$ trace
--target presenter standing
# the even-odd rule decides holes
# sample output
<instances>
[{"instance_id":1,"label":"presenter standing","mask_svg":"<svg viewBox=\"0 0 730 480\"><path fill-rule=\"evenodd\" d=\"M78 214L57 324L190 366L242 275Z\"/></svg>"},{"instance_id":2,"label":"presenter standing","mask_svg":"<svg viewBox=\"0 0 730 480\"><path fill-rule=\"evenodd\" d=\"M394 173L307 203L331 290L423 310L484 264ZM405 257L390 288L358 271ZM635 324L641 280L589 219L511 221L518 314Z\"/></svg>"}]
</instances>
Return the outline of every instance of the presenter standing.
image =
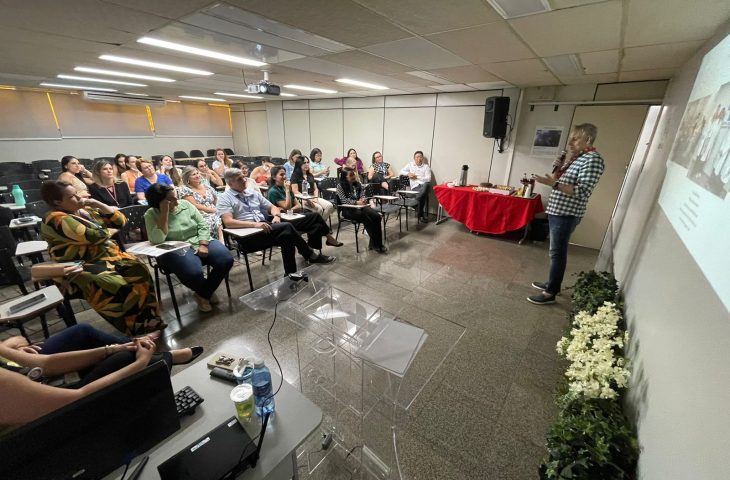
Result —
<instances>
[{"instance_id":1,"label":"presenter standing","mask_svg":"<svg viewBox=\"0 0 730 480\"><path fill-rule=\"evenodd\" d=\"M533 304L543 305L555 303L555 297L559 293L566 268L568 248L570 237L585 213L588 201L605 168L604 161L593 145L597 135L597 126L586 123L574 126L570 134L568 145L570 155L567 160L555 166L552 174L532 175L538 183L552 187L548 202L547 210L550 236L550 263L549 278L547 282L533 282L532 286L542 292L527 298Z\"/></svg>"}]
</instances>

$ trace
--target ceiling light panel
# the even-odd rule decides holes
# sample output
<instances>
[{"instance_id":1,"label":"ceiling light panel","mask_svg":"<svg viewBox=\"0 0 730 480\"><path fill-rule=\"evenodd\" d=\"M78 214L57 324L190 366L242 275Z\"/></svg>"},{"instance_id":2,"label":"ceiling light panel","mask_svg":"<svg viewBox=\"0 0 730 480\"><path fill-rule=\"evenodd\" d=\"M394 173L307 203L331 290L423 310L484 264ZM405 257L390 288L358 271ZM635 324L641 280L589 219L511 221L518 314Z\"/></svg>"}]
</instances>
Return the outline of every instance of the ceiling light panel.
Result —
<instances>
[{"instance_id":1,"label":"ceiling light panel","mask_svg":"<svg viewBox=\"0 0 730 480\"><path fill-rule=\"evenodd\" d=\"M138 74L126 72L79 66L78 66L73 69L79 72L97 74L130 78L162 82L175 82L175 80L169 78Z\"/></svg>"},{"instance_id":2,"label":"ceiling light panel","mask_svg":"<svg viewBox=\"0 0 730 480\"><path fill-rule=\"evenodd\" d=\"M285 88L319 93L332 94L339 93L334 90L318 88L293 84L284 85Z\"/></svg>"},{"instance_id":3,"label":"ceiling light panel","mask_svg":"<svg viewBox=\"0 0 730 480\"><path fill-rule=\"evenodd\" d=\"M214 73L198 69L191 68L167 64L131 58L112 55L101 55L99 59L107 61L132 65L148 68L187 73L202 76L207 76L214 75Z\"/></svg>"},{"instance_id":4,"label":"ceiling light panel","mask_svg":"<svg viewBox=\"0 0 730 480\"><path fill-rule=\"evenodd\" d=\"M243 57L240 57L219 52L190 46L149 37L142 37L136 42L144 44L172 50L187 53L204 57L216 59L229 62L257 67L265 66L267 63Z\"/></svg>"},{"instance_id":5,"label":"ceiling light panel","mask_svg":"<svg viewBox=\"0 0 730 480\"><path fill-rule=\"evenodd\" d=\"M131 86L140 87L147 87L147 85L143 84L113 80L93 78L88 77L76 76L72 75L58 74L57 78L72 80L93 82L114 84L119 85Z\"/></svg>"},{"instance_id":6,"label":"ceiling light panel","mask_svg":"<svg viewBox=\"0 0 730 480\"><path fill-rule=\"evenodd\" d=\"M294 97L298 96L294 94L281 92L280 95L280 96L289 97Z\"/></svg>"},{"instance_id":7,"label":"ceiling light panel","mask_svg":"<svg viewBox=\"0 0 730 480\"><path fill-rule=\"evenodd\" d=\"M99 91L116 92L117 90L109 88L90 86L83 86L73 85L59 84L47 82L41 82L40 86L69 89L80 90L92 90Z\"/></svg>"},{"instance_id":8,"label":"ceiling light panel","mask_svg":"<svg viewBox=\"0 0 730 480\"><path fill-rule=\"evenodd\" d=\"M225 101L224 99L218 98L206 97L192 96L182 95L178 97L180 98L193 100L197 100L209 102L216 102Z\"/></svg>"},{"instance_id":9,"label":"ceiling light panel","mask_svg":"<svg viewBox=\"0 0 730 480\"><path fill-rule=\"evenodd\" d=\"M349 85L367 88L375 90L387 90L390 88L385 86L370 83L351 79L343 78L339 78L341 79L336 79L336 83L337 82Z\"/></svg>"},{"instance_id":10,"label":"ceiling light panel","mask_svg":"<svg viewBox=\"0 0 730 480\"><path fill-rule=\"evenodd\" d=\"M525 16L551 11L551 10L548 0L487 0L488 3L505 19L515 18Z\"/></svg>"}]
</instances>

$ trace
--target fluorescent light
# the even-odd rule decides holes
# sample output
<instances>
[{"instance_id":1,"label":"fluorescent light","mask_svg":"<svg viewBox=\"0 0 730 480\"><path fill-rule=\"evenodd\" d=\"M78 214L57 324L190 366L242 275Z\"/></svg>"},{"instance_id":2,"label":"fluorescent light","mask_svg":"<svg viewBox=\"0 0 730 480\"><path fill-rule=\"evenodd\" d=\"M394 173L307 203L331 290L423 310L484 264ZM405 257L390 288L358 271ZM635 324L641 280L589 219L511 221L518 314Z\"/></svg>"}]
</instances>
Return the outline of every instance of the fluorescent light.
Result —
<instances>
[{"instance_id":1,"label":"fluorescent light","mask_svg":"<svg viewBox=\"0 0 730 480\"><path fill-rule=\"evenodd\" d=\"M169 103L182 103L178 100L175 100L167 99L165 100Z\"/></svg>"},{"instance_id":2,"label":"fluorescent light","mask_svg":"<svg viewBox=\"0 0 730 480\"><path fill-rule=\"evenodd\" d=\"M266 63L242 57L227 54L210 50L189 46L148 37L142 37L136 41L140 43L183 52L195 55L222 60L230 62L258 67L266 65Z\"/></svg>"},{"instance_id":3,"label":"fluorescent light","mask_svg":"<svg viewBox=\"0 0 730 480\"><path fill-rule=\"evenodd\" d=\"M102 69L86 67L75 67L74 70L76 71L88 73L94 73L104 75L117 76L124 77L141 79L146 80L164 82L175 82L175 80L163 77L151 76L132 73L124 72Z\"/></svg>"},{"instance_id":4,"label":"fluorescent light","mask_svg":"<svg viewBox=\"0 0 730 480\"><path fill-rule=\"evenodd\" d=\"M296 97L297 95L289 93L282 93L284 92L280 93L280 96L291 97Z\"/></svg>"},{"instance_id":5,"label":"fluorescent light","mask_svg":"<svg viewBox=\"0 0 730 480\"><path fill-rule=\"evenodd\" d=\"M127 92L123 92L127 95L138 96L143 97L147 97L150 95L141 93Z\"/></svg>"},{"instance_id":6,"label":"fluorescent light","mask_svg":"<svg viewBox=\"0 0 730 480\"><path fill-rule=\"evenodd\" d=\"M129 82L126 82L114 80L110 80L93 78L77 76L60 74L56 77L63 79L84 81L113 84L130 86L141 87L145 87L148 85Z\"/></svg>"},{"instance_id":7,"label":"fluorescent light","mask_svg":"<svg viewBox=\"0 0 730 480\"><path fill-rule=\"evenodd\" d=\"M0 90L16 90L16 88L15 86L1 85L0 86Z\"/></svg>"},{"instance_id":8,"label":"fluorescent light","mask_svg":"<svg viewBox=\"0 0 730 480\"><path fill-rule=\"evenodd\" d=\"M499 13L504 19L508 19L537 14L551 11L550 5L548 0L521 0L517 1L513 0L487 0L487 3Z\"/></svg>"},{"instance_id":9,"label":"fluorescent light","mask_svg":"<svg viewBox=\"0 0 730 480\"><path fill-rule=\"evenodd\" d=\"M298 90L309 91L313 92L331 94L338 93L337 91L333 90L318 88L291 84L289 85L285 85L285 88L289 88Z\"/></svg>"},{"instance_id":10,"label":"fluorescent light","mask_svg":"<svg viewBox=\"0 0 730 480\"><path fill-rule=\"evenodd\" d=\"M213 94L223 96L237 97L244 98L258 99L262 99L265 97L250 95L238 94L230 93L216 92Z\"/></svg>"},{"instance_id":11,"label":"fluorescent light","mask_svg":"<svg viewBox=\"0 0 730 480\"><path fill-rule=\"evenodd\" d=\"M337 79L336 78L336 82L356 86L373 89L378 90L385 90L390 88L381 85L373 84L356 80L349 79L345 78Z\"/></svg>"},{"instance_id":12,"label":"fluorescent light","mask_svg":"<svg viewBox=\"0 0 730 480\"><path fill-rule=\"evenodd\" d=\"M184 96L182 95L177 98L180 98L194 100L199 100L209 102L216 102L225 101L225 100L218 98L205 97L193 96Z\"/></svg>"},{"instance_id":13,"label":"fluorescent light","mask_svg":"<svg viewBox=\"0 0 730 480\"><path fill-rule=\"evenodd\" d=\"M92 86L83 86L60 84L45 82L40 83L41 86L60 88L63 88L81 90L92 90L101 91L116 92L117 90L109 88L96 87Z\"/></svg>"},{"instance_id":14,"label":"fluorescent light","mask_svg":"<svg viewBox=\"0 0 730 480\"><path fill-rule=\"evenodd\" d=\"M136 59L111 55L101 55L98 59L114 62L127 64L150 68L164 70L193 74L194 75L209 76L214 74L213 72L167 64Z\"/></svg>"}]
</instances>

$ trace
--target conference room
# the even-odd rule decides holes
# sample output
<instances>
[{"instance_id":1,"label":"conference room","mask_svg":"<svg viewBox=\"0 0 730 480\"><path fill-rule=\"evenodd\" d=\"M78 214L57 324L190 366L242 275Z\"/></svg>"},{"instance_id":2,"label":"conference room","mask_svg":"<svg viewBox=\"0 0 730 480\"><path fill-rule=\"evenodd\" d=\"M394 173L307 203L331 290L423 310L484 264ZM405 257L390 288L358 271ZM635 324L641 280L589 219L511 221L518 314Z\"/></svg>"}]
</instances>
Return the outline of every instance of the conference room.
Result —
<instances>
[{"instance_id":1,"label":"conference room","mask_svg":"<svg viewBox=\"0 0 730 480\"><path fill-rule=\"evenodd\" d=\"M89 477L124 478L148 457L140 478L177 478L169 461L235 464L210 478L496 479L557 478L574 467L576 478L594 478L607 462L621 467L611 478L727 478L730 471L724 452L730 441L724 356L730 332L730 285L726 279L730 180L729 6L725 2L666 0L458 0L201 1L72 0L65 2L6 2L0 21L0 250L0 356L29 376L36 367L56 372L71 352L43 355L43 344L91 326L104 342L83 345L89 358L105 360L126 348L130 364L68 393L57 407L27 414L23 397L13 397L19 416L2 417L0 444L20 444L18 462L55 437L47 436L120 392L153 392L151 380L164 385L153 403L168 414L176 392L190 386L204 401L183 415L147 414L115 402L119 429L145 421L160 422L159 436L103 442L90 419L72 450L95 447L85 460L60 453L37 466L51 476L55 467L86 469ZM584 315L604 318L581 302L609 288L618 336L610 385L592 397L568 348ZM611 463L576 453L559 428L577 419L565 405L596 406L597 398L612 406ZM242 381L244 366L253 368L257 357L266 362L275 409L262 435L263 415L229 424L238 413L230 392ZM224 460L177 456L222 425L237 426L237 449ZM571 231L558 240L556 204L582 201ZM575 167L600 158L600 173L591 181ZM144 363L159 355L172 358L167 374ZM21 479L25 473L8 462L0 476ZM31 381L2 368L2 381ZM558 262L563 262L562 284L553 282ZM257 173L240 182L236 168ZM272 239L277 230L286 230L286 242ZM221 200L235 214L220 213ZM287 180L274 176L283 166Z\"/></svg>"}]
</instances>

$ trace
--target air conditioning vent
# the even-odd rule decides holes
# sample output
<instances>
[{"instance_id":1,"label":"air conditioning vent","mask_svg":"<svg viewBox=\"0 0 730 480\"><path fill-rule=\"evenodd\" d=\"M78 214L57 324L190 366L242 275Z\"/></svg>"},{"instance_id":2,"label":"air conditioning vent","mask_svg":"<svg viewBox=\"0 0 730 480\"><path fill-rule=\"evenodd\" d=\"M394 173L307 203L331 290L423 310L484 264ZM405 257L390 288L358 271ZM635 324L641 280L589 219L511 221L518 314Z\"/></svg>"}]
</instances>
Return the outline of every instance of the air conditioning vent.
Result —
<instances>
[{"instance_id":1,"label":"air conditioning vent","mask_svg":"<svg viewBox=\"0 0 730 480\"><path fill-rule=\"evenodd\" d=\"M83 91L83 98L88 101L95 102L134 105L147 105L151 107L161 107L166 105L166 100L161 97L155 97L151 96L143 97L111 92L87 91Z\"/></svg>"}]
</instances>

